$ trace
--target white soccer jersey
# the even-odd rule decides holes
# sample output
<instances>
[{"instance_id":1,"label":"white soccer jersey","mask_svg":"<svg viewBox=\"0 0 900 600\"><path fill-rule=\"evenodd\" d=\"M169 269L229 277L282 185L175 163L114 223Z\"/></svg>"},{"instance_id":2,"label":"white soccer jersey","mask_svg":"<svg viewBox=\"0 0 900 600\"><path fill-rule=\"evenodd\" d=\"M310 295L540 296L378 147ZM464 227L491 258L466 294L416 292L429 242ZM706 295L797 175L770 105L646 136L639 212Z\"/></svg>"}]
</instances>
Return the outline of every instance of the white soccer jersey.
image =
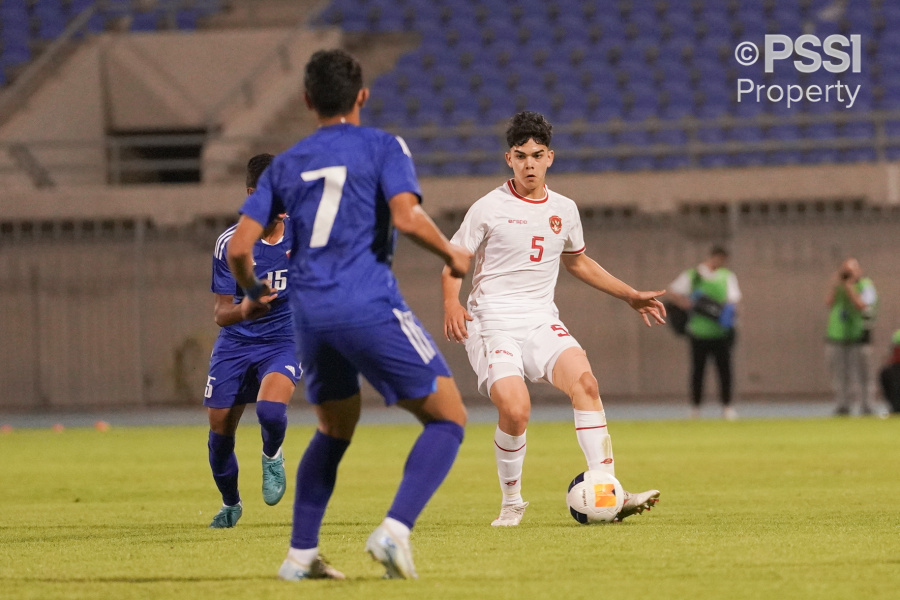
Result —
<instances>
[{"instance_id":1,"label":"white soccer jersey","mask_svg":"<svg viewBox=\"0 0 900 600\"><path fill-rule=\"evenodd\" d=\"M526 198L518 194L509 180L474 203L468 211L460 228L452 238L452 242L465 247L475 255L473 287L468 299L468 309L475 317L494 316L522 316L528 313L550 313L558 315L554 297L561 255L583 253L585 245L580 217L575 203L568 198L545 188L545 196L541 199Z\"/></svg>"}]
</instances>

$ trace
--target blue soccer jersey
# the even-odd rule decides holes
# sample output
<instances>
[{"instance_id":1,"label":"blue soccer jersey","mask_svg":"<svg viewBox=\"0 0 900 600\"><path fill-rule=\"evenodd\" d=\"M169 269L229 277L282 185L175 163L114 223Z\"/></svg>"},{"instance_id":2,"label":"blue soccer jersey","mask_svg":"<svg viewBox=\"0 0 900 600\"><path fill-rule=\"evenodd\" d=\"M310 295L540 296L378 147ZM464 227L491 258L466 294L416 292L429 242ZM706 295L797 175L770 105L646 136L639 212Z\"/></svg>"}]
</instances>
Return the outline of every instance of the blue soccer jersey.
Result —
<instances>
[{"instance_id":1,"label":"blue soccer jersey","mask_svg":"<svg viewBox=\"0 0 900 600\"><path fill-rule=\"evenodd\" d=\"M289 212L293 236L290 289L300 300L295 308L296 327L317 329L354 326L382 321L395 308L406 309L390 267L396 241L388 201L398 193L409 192L422 197L410 154L403 140L380 130L347 124L335 124L320 129L277 157L259 180L256 192L246 200L240 212L261 224L267 223L278 213Z\"/></svg>"},{"instance_id":2,"label":"blue soccer jersey","mask_svg":"<svg viewBox=\"0 0 900 600\"><path fill-rule=\"evenodd\" d=\"M251 321L243 321L223 327L220 332L220 336L237 342L262 343L293 341L292 313L288 299L290 292L288 285L289 267L289 256L291 245L290 219L286 219L284 235L281 240L272 245L260 239L253 248L254 270L259 279L267 282L278 295L272 303L272 310L261 318ZM233 295L235 305L243 300L244 292L237 284L229 269L226 258L227 245L233 234L236 226L232 226L222 233L216 242L213 259L211 291L216 294Z\"/></svg>"},{"instance_id":3,"label":"blue soccer jersey","mask_svg":"<svg viewBox=\"0 0 900 600\"><path fill-rule=\"evenodd\" d=\"M267 223L275 214L290 213L293 236L290 278L298 354L303 365L308 401L314 403L343 399L359 392L360 373L392 404L402 399L421 398L435 392L437 376L450 376L449 368L432 340L404 302L390 267L397 235L392 226L389 199L406 191L422 198L410 154L403 140L382 131L343 123L322 128L276 158L259 180L256 192L248 198L240 212L259 223Z\"/></svg>"}]
</instances>

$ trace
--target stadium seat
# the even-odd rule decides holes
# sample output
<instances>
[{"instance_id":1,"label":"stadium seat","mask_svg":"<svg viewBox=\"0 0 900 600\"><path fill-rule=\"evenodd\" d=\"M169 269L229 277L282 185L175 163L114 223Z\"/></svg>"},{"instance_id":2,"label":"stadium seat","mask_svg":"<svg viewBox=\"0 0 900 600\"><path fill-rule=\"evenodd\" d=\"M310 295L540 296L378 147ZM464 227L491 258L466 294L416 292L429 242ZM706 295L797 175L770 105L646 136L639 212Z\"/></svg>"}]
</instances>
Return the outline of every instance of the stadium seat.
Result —
<instances>
[{"instance_id":1,"label":"stadium seat","mask_svg":"<svg viewBox=\"0 0 900 600\"><path fill-rule=\"evenodd\" d=\"M385 104L371 112L377 118L410 125L471 123L493 127L524 107L545 113L557 127L576 122L607 123L617 118L626 122L681 121L680 127L622 133L618 142L631 147L646 147L650 143L683 148L690 133L690 117L713 120L728 117L763 123L772 116L791 117L800 113L827 114L844 110L834 103L757 102L746 97L736 103L735 76L778 86L859 82L862 86L853 109L857 113L875 108L900 109L900 39L887 33L894 18L900 28L900 12L893 3L850 0L840 24L818 19L830 0L691 2L662 1L645 10L629 3L615 3L603 10L590 1L557 4L528 0L518 3L450 1L446 4L405 0L399 8L393 0L335 0L322 14L324 20L348 22L368 14L368 31L415 30L424 40L419 48L400 59L386 79L379 78L374 89ZM761 76L760 65L741 67L734 62L734 47L742 38L761 42L765 33L799 34L808 23L820 37L854 26L866 35L864 62L896 66L837 76L823 71L799 76L794 69L777 69L773 75ZM853 123L837 131L781 125L773 127L742 126L727 131L706 125L695 132L698 141L714 144L729 142L791 141L810 131L814 139L832 139L838 135L858 140L873 136L872 124ZM805 152L789 147L778 151L708 152L697 163L712 167L753 164L795 164L802 161L864 160L868 154L852 147L840 154L828 148ZM693 164L684 153L662 153L655 156L584 159L580 156L561 158L556 170L678 168ZM441 173L474 172L488 167L446 161L426 167ZM591 136L559 132L556 143L561 151L585 143ZM608 139L592 141L609 147Z\"/></svg>"}]
</instances>

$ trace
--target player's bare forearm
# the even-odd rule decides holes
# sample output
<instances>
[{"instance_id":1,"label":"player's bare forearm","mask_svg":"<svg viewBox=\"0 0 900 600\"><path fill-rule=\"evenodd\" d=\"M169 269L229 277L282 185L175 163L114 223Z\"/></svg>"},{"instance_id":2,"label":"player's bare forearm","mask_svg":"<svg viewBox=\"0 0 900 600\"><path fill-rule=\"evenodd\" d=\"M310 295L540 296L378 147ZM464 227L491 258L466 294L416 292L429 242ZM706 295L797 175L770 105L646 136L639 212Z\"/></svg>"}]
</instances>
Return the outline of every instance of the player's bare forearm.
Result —
<instances>
[{"instance_id":1,"label":"player's bare forearm","mask_svg":"<svg viewBox=\"0 0 900 600\"><path fill-rule=\"evenodd\" d=\"M651 291L639 291L610 274L597 263L583 253L576 255L563 255L563 262L566 268L572 275L598 290L624 301L640 314L646 325L651 326L651 319L660 324L665 322L666 311L662 304L656 297L665 294L665 290Z\"/></svg>"},{"instance_id":2,"label":"player's bare forearm","mask_svg":"<svg viewBox=\"0 0 900 600\"><path fill-rule=\"evenodd\" d=\"M459 301L459 294L463 279L453 276L449 267L445 267L442 272L442 290L444 306L444 332L446 339L460 343L468 337L467 332L466 321L474 320Z\"/></svg>"},{"instance_id":3,"label":"player's bare forearm","mask_svg":"<svg viewBox=\"0 0 900 600\"><path fill-rule=\"evenodd\" d=\"M460 305L459 296L462 284L462 280L457 277L453 277L450 272L450 268L446 265L442 271L441 278L443 302L446 311L448 306Z\"/></svg>"},{"instance_id":4,"label":"player's bare forearm","mask_svg":"<svg viewBox=\"0 0 900 600\"><path fill-rule=\"evenodd\" d=\"M452 244L448 240L427 214L418 204L418 199L414 194L406 192L394 196L389 203L393 223L397 230L406 235L423 248L442 258L454 277L462 277L468 271L471 254L459 247Z\"/></svg>"},{"instance_id":5,"label":"player's bare forearm","mask_svg":"<svg viewBox=\"0 0 900 600\"><path fill-rule=\"evenodd\" d=\"M563 255L563 263L569 273L594 288L622 300L628 300L633 297L636 292L632 287L612 275L596 262L585 254L581 253L576 255Z\"/></svg>"},{"instance_id":6,"label":"player's bare forearm","mask_svg":"<svg viewBox=\"0 0 900 600\"><path fill-rule=\"evenodd\" d=\"M416 196L410 193L402 193L392 198L390 202L392 221L397 230L406 235L418 244L446 261L449 256L449 242L427 214L419 205Z\"/></svg>"}]
</instances>

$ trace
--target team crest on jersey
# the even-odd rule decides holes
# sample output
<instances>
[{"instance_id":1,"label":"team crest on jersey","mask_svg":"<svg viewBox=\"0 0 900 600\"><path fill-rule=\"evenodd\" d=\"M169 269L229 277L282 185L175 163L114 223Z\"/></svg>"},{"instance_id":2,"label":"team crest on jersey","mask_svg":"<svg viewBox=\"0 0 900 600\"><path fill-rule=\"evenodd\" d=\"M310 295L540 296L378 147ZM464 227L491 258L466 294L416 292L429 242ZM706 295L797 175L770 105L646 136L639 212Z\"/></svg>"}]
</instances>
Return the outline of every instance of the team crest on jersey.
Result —
<instances>
[{"instance_id":1,"label":"team crest on jersey","mask_svg":"<svg viewBox=\"0 0 900 600\"><path fill-rule=\"evenodd\" d=\"M560 234L562 226L562 221L560 217L556 216L551 216L549 219L549 223L552 230L555 234Z\"/></svg>"}]
</instances>

